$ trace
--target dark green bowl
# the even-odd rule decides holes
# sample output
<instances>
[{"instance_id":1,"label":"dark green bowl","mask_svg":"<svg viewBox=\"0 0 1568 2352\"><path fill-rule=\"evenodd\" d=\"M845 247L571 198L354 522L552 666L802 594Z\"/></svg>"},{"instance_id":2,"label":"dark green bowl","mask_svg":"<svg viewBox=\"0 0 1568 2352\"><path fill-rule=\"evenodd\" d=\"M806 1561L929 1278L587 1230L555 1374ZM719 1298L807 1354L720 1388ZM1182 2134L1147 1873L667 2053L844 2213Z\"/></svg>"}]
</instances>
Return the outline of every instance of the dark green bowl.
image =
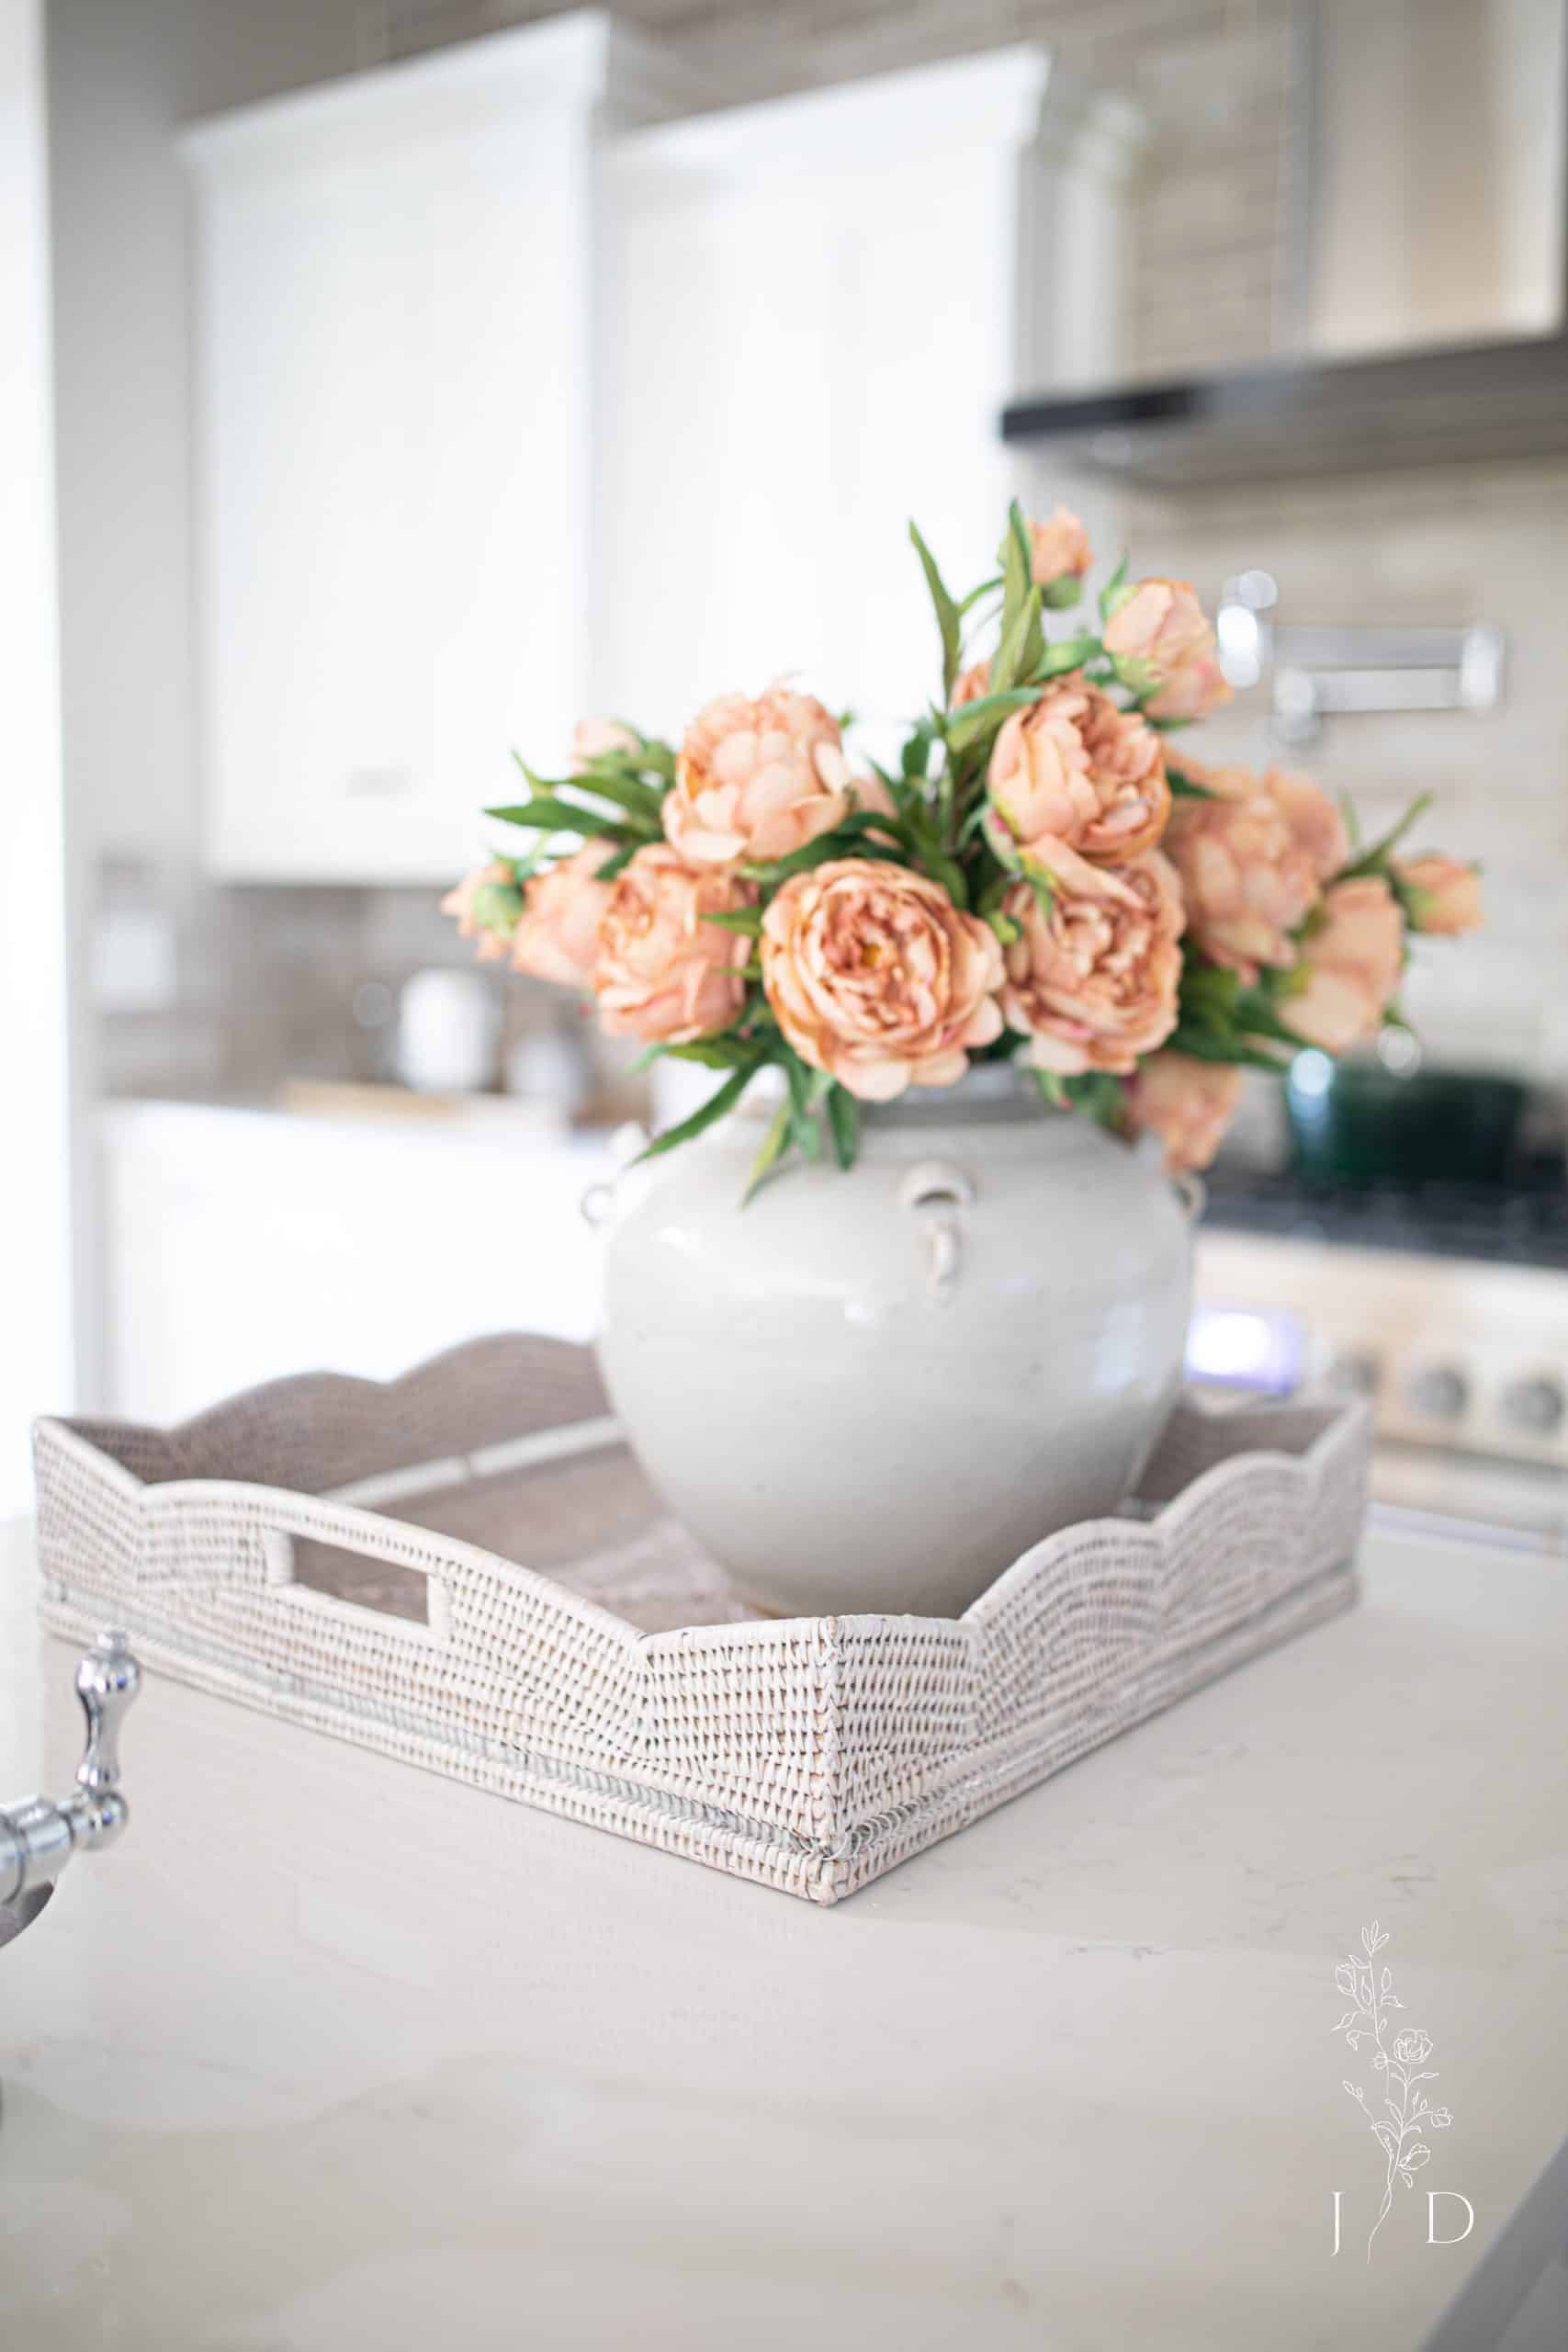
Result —
<instances>
[{"instance_id":1,"label":"dark green bowl","mask_svg":"<svg viewBox=\"0 0 1568 2352\"><path fill-rule=\"evenodd\" d=\"M1311 1182L1357 1188L1447 1183L1484 1185L1507 1180L1528 1092L1521 1081L1492 1074L1422 1069L1402 1076L1370 1062L1336 1062L1313 1051L1295 1057L1286 1079L1286 1106L1294 1170Z\"/></svg>"}]
</instances>

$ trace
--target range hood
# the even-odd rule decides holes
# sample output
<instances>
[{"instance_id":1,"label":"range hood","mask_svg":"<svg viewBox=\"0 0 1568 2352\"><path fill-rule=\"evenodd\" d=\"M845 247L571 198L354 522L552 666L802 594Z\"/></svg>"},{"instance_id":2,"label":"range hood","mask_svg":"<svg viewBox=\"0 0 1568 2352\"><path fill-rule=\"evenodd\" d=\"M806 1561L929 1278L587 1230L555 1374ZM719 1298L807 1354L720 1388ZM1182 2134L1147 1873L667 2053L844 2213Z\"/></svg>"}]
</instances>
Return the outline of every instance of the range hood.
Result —
<instances>
[{"instance_id":1,"label":"range hood","mask_svg":"<svg viewBox=\"0 0 1568 2352\"><path fill-rule=\"evenodd\" d=\"M1556 334L1368 358L1272 365L1237 372L1015 401L1002 412L1001 436L1011 444L1050 444L1070 465L1162 491L1424 465L1543 457L1568 453L1568 335Z\"/></svg>"},{"instance_id":2,"label":"range hood","mask_svg":"<svg viewBox=\"0 0 1568 2352\"><path fill-rule=\"evenodd\" d=\"M1156 89L1136 155L1125 139L1112 163L1102 130L1068 142L1082 185L1051 193L1062 249L1032 246L1019 360L1023 383L1040 388L1005 409L1002 436L1011 443L1052 442L1071 463L1162 490L1433 464L1556 456L1568 450L1568 0L1294 0L1295 69L1279 93L1271 205L1191 132L1175 107L1160 120ZM1230 334L1234 360L1212 358L1211 333ZM1201 289L1216 294L1213 329Z\"/></svg>"}]
</instances>

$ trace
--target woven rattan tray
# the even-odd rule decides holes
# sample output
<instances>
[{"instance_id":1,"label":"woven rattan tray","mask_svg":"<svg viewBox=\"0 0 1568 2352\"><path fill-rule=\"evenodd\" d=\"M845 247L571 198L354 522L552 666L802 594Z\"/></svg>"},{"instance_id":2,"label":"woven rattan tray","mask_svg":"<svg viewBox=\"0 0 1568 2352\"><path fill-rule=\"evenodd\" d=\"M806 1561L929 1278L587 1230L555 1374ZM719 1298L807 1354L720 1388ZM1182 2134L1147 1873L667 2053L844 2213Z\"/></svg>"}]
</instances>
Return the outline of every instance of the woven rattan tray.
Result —
<instances>
[{"instance_id":1,"label":"woven rattan tray","mask_svg":"<svg viewBox=\"0 0 1568 2352\"><path fill-rule=\"evenodd\" d=\"M319 1374L268 1385L171 1430L44 1419L36 1442L43 1616L51 1628L80 1637L112 1620L145 1660L208 1690L827 1905L1239 1662L1347 1606L1364 1497L1368 1419L1359 1404L1298 1404L1234 1411L1179 1405L1128 1514L1050 1535L1021 1557L959 1620L867 1614L783 1621L760 1618L662 1510L609 1420L589 1351L538 1338L502 1335L461 1348L387 1385Z\"/></svg>"}]
</instances>

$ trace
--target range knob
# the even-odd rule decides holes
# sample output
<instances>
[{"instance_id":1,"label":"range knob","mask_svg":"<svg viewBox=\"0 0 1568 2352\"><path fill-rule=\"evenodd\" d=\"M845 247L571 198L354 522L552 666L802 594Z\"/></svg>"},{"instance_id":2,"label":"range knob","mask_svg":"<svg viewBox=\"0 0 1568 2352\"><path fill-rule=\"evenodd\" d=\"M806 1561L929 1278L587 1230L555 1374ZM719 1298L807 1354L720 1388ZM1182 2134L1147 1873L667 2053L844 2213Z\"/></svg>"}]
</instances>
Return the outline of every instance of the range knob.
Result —
<instances>
[{"instance_id":1,"label":"range knob","mask_svg":"<svg viewBox=\"0 0 1568 2352\"><path fill-rule=\"evenodd\" d=\"M1509 1425L1531 1435L1543 1438L1553 1436L1562 1424L1568 1405L1562 1384L1549 1375L1538 1375L1516 1381L1506 1389L1502 1400L1502 1414Z\"/></svg>"},{"instance_id":2,"label":"range knob","mask_svg":"<svg viewBox=\"0 0 1568 2352\"><path fill-rule=\"evenodd\" d=\"M1374 1394L1378 1385L1379 1372L1377 1359L1370 1351L1348 1349L1334 1356L1328 1364L1326 1377L1329 1385L1337 1391L1369 1396Z\"/></svg>"},{"instance_id":3,"label":"range knob","mask_svg":"<svg viewBox=\"0 0 1568 2352\"><path fill-rule=\"evenodd\" d=\"M1426 1419L1455 1422L1463 1417L1469 1403L1469 1388L1463 1374L1452 1366L1438 1364L1420 1367L1411 1374L1404 1384L1404 1401L1411 1411Z\"/></svg>"}]
</instances>

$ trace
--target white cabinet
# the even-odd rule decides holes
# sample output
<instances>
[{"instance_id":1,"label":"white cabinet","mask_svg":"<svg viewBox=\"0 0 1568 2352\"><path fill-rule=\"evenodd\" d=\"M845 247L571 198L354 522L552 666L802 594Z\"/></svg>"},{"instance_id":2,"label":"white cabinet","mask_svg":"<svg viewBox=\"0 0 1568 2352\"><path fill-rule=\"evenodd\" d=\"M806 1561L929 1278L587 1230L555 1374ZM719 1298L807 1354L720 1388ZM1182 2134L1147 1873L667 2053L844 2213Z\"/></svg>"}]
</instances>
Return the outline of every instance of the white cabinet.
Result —
<instances>
[{"instance_id":1,"label":"white cabinet","mask_svg":"<svg viewBox=\"0 0 1568 2352\"><path fill-rule=\"evenodd\" d=\"M530 1329L582 1340L597 1325L601 1241L579 1214L584 1192L614 1172L609 1148L593 1141L514 1137L157 1102L109 1105L99 1131L108 1293L104 1408L127 1419L179 1419L245 1386L305 1369L327 1368L385 1380L460 1340L499 1329Z\"/></svg>"},{"instance_id":2,"label":"white cabinet","mask_svg":"<svg viewBox=\"0 0 1568 2352\"><path fill-rule=\"evenodd\" d=\"M989 570L1017 467L996 430L1025 338L1049 59L1028 46L645 130L617 141L609 162L607 379L604 414L603 580L594 703L673 730L707 696L793 671L830 703L849 698L874 726L919 711L939 673L928 600L906 530L912 513L953 582L978 582Z\"/></svg>"},{"instance_id":3,"label":"white cabinet","mask_svg":"<svg viewBox=\"0 0 1568 2352\"><path fill-rule=\"evenodd\" d=\"M511 790L510 744L558 758L586 705L597 310L598 160L604 126L666 112L673 93L658 52L592 12L362 74L206 124L186 136L195 196L198 570L208 864L220 876L251 879L434 881L472 861L478 805Z\"/></svg>"}]
</instances>

